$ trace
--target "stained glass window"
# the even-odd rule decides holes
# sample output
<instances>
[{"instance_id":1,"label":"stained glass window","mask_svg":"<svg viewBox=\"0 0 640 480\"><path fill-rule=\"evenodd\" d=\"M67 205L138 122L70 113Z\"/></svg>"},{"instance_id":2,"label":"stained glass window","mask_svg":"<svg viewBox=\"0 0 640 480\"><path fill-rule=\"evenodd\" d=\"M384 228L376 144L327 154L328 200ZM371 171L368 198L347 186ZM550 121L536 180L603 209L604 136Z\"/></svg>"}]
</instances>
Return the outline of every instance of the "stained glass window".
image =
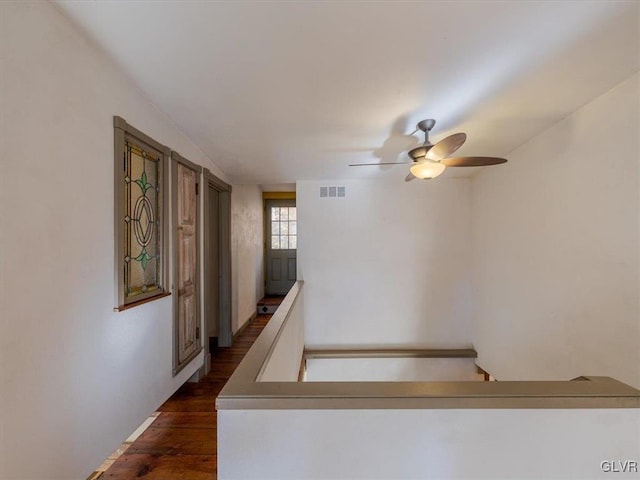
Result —
<instances>
[{"instance_id":1,"label":"stained glass window","mask_svg":"<svg viewBox=\"0 0 640 480\"><path fill-rule=\"evenodd\" d=\"M271 207L271 248L274 250L293 249L297 249L297 226L296 207Z\"/></svg>"},{"instance_id":2,"label":"stained glass window","mask_svg":"<svg viewBox=\"0 0 640 480\"><path fill-rule=\"evenodd\" d=\"M125 140L126 152L124 178L124 210L125 234L124 271L125 295L127 301L140 295L153 292L161 288L160 220L161 214L159 178L161 180L161 157L151 151L147 151Z\"/></svg>"},{"instance_id":3,"label":"stained glass window","mask_svg":"<svg viewBox=\"0 0 640 480\"><path fill-rule=\"evenodd\" d=\"M165 239L164 231L166 211L165 204L166 198L165 193L164 166L168 160L170 150L131 126L121 117L114 117L115 155L114 185L115 191L115 267L116 271L115 310L119 311L169 294L166 288L167 280Z\"/></svg>"}]
</instances>

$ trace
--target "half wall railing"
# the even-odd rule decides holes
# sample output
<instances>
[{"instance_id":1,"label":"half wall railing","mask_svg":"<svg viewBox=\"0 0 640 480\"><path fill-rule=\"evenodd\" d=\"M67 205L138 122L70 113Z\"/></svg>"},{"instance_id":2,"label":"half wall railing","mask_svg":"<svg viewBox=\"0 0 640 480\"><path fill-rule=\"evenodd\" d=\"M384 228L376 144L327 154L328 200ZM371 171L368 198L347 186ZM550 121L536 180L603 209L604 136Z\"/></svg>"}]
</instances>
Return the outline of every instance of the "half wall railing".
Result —
<instances>
[{"instance_id":1,"label":"half wall railing","mask_svg":"<svg viewBox=\"0 0 640 480\"><path fill-rule=\"evenodd\" d=\"M380 351L321 351L304 349L303 283L297 281L217 398L218 420L218 478L442 478L567 476L584 478L604 475L599 462L608 460L636 461L640 447L640 391L609 377L583 376L573 381L357 382L298 382L305 358L331 355L380 356ZM424 351L389 351L382 355L425 355ZM473 351L465 350L457 355L473 355Z\"/></svg>"}]
</instances>

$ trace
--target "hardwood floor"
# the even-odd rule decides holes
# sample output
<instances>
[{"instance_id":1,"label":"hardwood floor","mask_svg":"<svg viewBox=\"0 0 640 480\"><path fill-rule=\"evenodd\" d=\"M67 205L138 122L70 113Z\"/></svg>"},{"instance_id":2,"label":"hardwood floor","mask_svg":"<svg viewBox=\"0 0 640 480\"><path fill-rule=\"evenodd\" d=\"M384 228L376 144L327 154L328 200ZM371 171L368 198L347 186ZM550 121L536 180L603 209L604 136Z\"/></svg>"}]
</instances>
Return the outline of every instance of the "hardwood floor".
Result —
<instances>
[{"instance_id":1,"label":"hardwood floor","mask_svg":"<svg viewBox=\"0 0 640 480\"><path fill-rule=\"evenodd\" d=\"M212 362L211 372L198 383L188 383L184 385L159 408L160 413L157 418L103 474L99 479L120 480L142 478L150 480L209 480L217 478L217 413L215 409L215 398L266 324L271 315L258 315L254 321L244 329L230 348L219 348Z\"/></svg>"}]
</instances>

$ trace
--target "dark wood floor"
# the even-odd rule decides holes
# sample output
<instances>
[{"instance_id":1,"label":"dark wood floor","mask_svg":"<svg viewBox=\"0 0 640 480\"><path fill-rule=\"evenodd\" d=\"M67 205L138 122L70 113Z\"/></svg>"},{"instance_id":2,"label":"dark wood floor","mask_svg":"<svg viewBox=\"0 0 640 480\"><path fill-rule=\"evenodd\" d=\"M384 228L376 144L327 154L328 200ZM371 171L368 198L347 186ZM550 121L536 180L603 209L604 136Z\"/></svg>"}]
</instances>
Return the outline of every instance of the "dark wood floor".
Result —
<instances>
[{"instance_id":1,"label":"dark wood floor","mask_svg":"<svg viewBox=\"0 0 640 480\"><path fill-rule=\"evenodd\" d=\"M241 332L231 348L219 348L212 362L211 372L198 383L188 383L184 385L159 408L160 414L150 426L114 463L100 478L119 480L141 478L152 480L209 480L217 478L217 414L215 410L215 398L266 324L271 315L258 315L256 319Z\"/></svg>"}]
</instances>

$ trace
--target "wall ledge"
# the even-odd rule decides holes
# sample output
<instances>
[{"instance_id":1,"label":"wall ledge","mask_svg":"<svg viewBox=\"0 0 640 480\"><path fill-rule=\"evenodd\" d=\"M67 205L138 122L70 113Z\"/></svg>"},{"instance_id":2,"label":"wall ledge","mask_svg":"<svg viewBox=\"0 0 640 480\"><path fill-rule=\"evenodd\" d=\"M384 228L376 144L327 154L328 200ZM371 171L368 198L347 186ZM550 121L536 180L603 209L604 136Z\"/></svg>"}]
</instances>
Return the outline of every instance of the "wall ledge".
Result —
<instances>
[{"instance_id":1,"label":"wall ledge","mask_svg":"<svg viewBox=\"0 0 640 480\"><path fill-rule=\"evenodd\" d=\"M267 325L216 399L217 410L268 409L570 409L593 408L640 408L640 391L610 377L594 376L582 376L570 381L432 382L260 382L256 381L273 351L274 347L289 317L289 313L303 287L303 282L298 281L287 295ZM386 352L390 355L435 355L476 357L474 349L441 350L409 350L395 349ZM348 355L372 355L372 350L330 350L329 354ZM308 349L307 354L323 355L322 351Z\"/></svg>"}]
</instances>

